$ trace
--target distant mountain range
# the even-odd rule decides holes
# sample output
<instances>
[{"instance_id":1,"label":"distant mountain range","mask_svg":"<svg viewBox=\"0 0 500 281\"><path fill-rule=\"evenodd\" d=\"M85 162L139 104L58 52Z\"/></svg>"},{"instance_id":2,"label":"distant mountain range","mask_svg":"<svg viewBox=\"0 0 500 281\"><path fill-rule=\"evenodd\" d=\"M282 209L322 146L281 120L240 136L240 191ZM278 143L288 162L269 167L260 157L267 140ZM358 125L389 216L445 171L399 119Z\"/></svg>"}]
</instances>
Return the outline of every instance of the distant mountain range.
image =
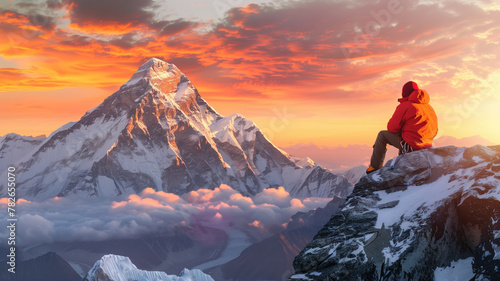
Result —
<instances>
[{"instance_id":1,"label":"distant mountain range","mask_svg":"<svg viewBox=\"0 0 500 281\"><path fill-rule=\"evenodd\" d=\"M469 147L477 145L490 146L496 145L496 144L478 135L474 136L461 138L457 138L449 136L443 136L438 138L434 140L434 147L454 146L459 147Z\"/></svg>"},{"instance_id":2,"label":"distant mountain range","mask_svg":"<svg viewBox=\"0 0 500 281\"><path fill-rule=\"evenodd\" d=\"M319 146L313 143L307 144L298 144L280 148L297 157L308 157L312 159L320 165L336 173L341 174L352 168L362 165L368 166L372 151L372 147L368 145L329 146ZM450 136L442 136L434 140L434 147L452 146L463 147L468 147L476 145L480 145L489 146L496 144L479 136L466 137L458 139ZM397 156L397 151L395 148L389 147L386 159L387 160Z\"/></svg>"}]
</instances>

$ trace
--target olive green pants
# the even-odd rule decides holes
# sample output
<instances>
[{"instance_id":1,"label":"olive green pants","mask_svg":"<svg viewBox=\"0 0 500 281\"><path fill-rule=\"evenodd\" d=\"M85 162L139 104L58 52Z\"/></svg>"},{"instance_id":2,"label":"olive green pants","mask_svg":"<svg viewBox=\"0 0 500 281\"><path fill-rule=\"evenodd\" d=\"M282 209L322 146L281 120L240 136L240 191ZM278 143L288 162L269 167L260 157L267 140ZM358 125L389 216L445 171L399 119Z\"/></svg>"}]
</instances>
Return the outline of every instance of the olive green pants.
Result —
<instances>
[{"instance_id":1,"label":"olive green pants","mask_svg":"<svg viewBox=\"0 0 500 281\"><path fill-rule=\"evenodd\" d=\"M383 130L379 132L379 133L376 139L375 143L373 147L373 152L371 158L370 164L373 168L378 169L382 168L387 150L387 145L389 144L395 147L399 150L399 154L401 154L403 149L401 144L403 140L400 133L393 133L387 130Z\"/></svg>"}]
</instances>

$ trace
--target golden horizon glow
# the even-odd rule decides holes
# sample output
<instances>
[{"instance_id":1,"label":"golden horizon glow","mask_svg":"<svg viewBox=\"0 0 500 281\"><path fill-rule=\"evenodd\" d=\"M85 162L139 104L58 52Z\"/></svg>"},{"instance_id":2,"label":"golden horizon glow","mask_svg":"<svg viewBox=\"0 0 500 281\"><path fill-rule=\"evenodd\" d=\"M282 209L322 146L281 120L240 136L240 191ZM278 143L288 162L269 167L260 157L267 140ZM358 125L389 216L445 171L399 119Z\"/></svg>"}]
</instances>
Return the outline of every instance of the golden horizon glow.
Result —
<instances>
[{"instance_id":1,"label":"golden horizon glow","mask_svg":"<svg viewBox=\"0 0 500 281\"><path fill-rule=\"evenodd\" d=\"M250 5L231 9L216 24L178 17L152 20L144 3L133 3L138 9L117 7L116 14L94 13L80 0L73 0L55 7L41 5L39 12L46 17L37 18L15 0L6 7L0 6L0 82L0 121L0 136L10 133L35 136L48 135L64 124L77 121L89 110L98 105L127 81L142 63L153 56L177 65L191 80L204 98L223 116L240 113L257 124L270 140L280 147L301 143L314 143L320 146L359 144L371 145L378 131L384 129L397 104L402 85L409 80L414 80L431 94L431 103L438 113L440 127L439 136L449 135L458 138L480 135L494 143L500 143L498 126L500 101L500 64L497 59L500 54L495 42L500 38L498 11L492 6L457 1L441 5L405 3L400 12L391 14L386 22L370 13L387 9L384 3L366 3L353 7L321 1L299 1L285 5ZM421 25L411 20L416 13L439 15L431 17L422 16L422 21L429 21L430 25ZM356 28L378 20L380 25L375 33ZM346 16L351 16L352 23L345 23ZM462 26L474 26L466 30Z\"/></svg>"}]
</instances>

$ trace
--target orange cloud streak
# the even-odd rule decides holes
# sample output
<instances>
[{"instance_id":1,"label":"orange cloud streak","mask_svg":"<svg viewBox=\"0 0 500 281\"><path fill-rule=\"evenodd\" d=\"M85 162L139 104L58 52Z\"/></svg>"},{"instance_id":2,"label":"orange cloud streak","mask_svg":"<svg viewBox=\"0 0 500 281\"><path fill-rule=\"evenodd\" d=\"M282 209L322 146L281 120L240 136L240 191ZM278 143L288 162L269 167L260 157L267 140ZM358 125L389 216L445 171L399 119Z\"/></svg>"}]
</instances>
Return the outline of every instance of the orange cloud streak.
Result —
<instances>
[{"instance_id":1,"label":"orange cloud streak","mask_svg":"<svg viewBox=\"0 0 500 281\"><path fill-rule=\"evenodd\" d=\"M1 12L0 47L1 58L16 62L20 68L0 68L0 95L9 96L2 105L2 110L25 118L52 107L53 100L41 98L34 102L27 98L29 91L44 92L47 97L62 89L100 89L99 94L90 90L92 102L81 102L82 94L60 100L65 106L78 108L71 117L45 112L44 118L60 119L60 125L80 117L86 105L88 110L103 100L105 90L108 95L129 79L140 63L151 57L158 57L174 63L190 77L205 98L221 113L227 115L235 112L234 108L251 119L257 119L263 129L270 129L276 117L274 111L284 109L295 114L294 121L286 124L286 130L272 131L277 142L296 142L306 137L331 143L336 138L366 138L367 128L383 126L387 117L379 112L392 111L394 94L400 87L401 81L416 77L444 96L454 96L451 87L438 85L440 79L463 79L455 72L464 68L466 55L480 59L480 51L471 48L487 47L488 38L499 38L495 33L484 39L462 31L461 37L449 30L464 24L437 6L413 6L407 8L422 12L429 10L451 20L449 24L419 25L411 22L401 13L391 25L384 26L380 34L357 34L353 28L356 23L363 24L373 19L369 12L372 4L366 4L366 11L347 7L342 13L355 15L352 23L338 22L334 16L320 16L324 12L342 16L339 3L316 2L298 3L280 6L251 5L231 10L223 21L204 34L196 30L201 24L188 25L163 34L152 23L140 22L121 23L109 21L60 23L54 30L31 24L28 16L12 12ZM493 14L475 10L467 15L467 22L477 30L488 29L495 24ZM494 68L479 63L470 67L470 72L488 73ZM378 120L376 124L356 125L357 120L346 118L355 115L357 119L362 112L365 120ZM442 74L442 78L432 78L433 72L427 73L427 64L443 64L434 72ZM74 6L66 6L65 20L70 20ZM371 108L375 102L385 107L376 114ZM46 127L46 133L56 129L55 121L51 121L51 127ZM455 3L446 3L457 9L470 10ZM412 27L415 34L404 33L404 27ZM287 132L292 129L307 132L302 135ZM0 135L10 132L12 127L0 129ZM324 126L336 126L329 133L325 132ZM34 121L30 128L44 127ZM472 80L482 79L479 74L474 74ZM342 133L346 129L360 131ZM19 119L11 124L23 124ZM291 18L303 20L299 24ZM476 15L482 15L481 20L475 19ZM354 51L346 54L342 50ZM12 98L14 94L22 98ZM333 119L339 124L331 124ZM202 197L196 200L209 200Z\"/></svg>"},{"instance_id":2,"label":"orange cloud streak","mask_svg":"<svg viewBox=\"0 0 500 281\"><path fill-rule=\"evenodd\" d=\"M147 27L145 25L139 26L133 25L132 23L124 24L116 23L94 24L84 24L72 23L68 25L68 29L84 33L91 34L97 34L106 36L113 35L123 35L133 31L147 30Z\"/></svg>"}]
</instances>

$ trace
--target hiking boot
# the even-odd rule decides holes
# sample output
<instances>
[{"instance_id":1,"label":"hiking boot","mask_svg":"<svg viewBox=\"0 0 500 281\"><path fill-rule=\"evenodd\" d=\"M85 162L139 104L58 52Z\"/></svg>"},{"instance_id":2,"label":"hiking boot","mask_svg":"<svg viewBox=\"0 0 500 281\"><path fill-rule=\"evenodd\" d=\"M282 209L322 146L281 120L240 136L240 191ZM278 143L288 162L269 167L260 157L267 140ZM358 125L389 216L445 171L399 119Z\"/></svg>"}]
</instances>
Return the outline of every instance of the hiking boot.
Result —
<instances>
[{"instance_id":1,"label":"hiking boot","mask_svg":"<svg viewBox=\"0 0 500 281\"><path fill-rule=\"evenodd\" d=\"M369 174L379 169L376 169L370 165L366 171L366 174Z\"/></svg>"}]
</instances>

